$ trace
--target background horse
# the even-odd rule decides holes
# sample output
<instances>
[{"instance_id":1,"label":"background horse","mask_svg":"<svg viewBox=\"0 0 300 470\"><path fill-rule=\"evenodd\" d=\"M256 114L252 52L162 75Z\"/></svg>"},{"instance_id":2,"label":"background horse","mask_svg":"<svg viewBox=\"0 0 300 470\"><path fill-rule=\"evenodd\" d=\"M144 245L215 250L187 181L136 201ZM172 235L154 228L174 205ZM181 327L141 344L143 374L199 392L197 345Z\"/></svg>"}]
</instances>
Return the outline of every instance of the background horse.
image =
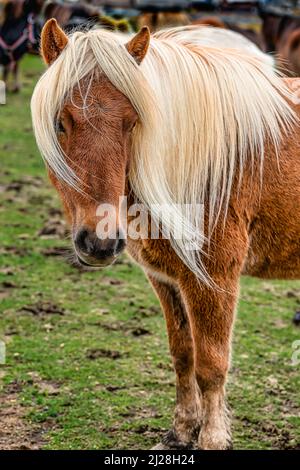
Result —
<instances>
[{"instance_id":1,"label":"background horse","mask_svg":"<svg viewBox=\"0 0 300 470\"><path fill-rule=\"evenodd\" d=\"M225 383L230 361L231 337L241 274L270 278L300 278L299 208L300 204L299 127L299 99L291 93L287 83L279 79L270 65L245 51L206 46L197 37L197 28L182 28L156 33L152 39L146 27L130 40L102 30L75 33L68 38L53 20L45 25L42 36L42 54L49 68L36 86L32 99L32 113L36 139L47 164L51 180L61 196L70 225L75 252L79 262L92 267L101 267L111 264L125 247L125 219L118 215L113 226L99 226L101 203L119 213L121 196L128 195L128 203L141 202L156 227L162 227L158 237L151 238L148 216L141 221L142 231L137 238L131 226L132 214L128 219L127 246L130 254L143 267L159 298L165 314L176 378L177 398L173 428L165 437L159 448L180 448L197 445L203 449L224 449L230 446L230 427L225 401ZM198 203L203 205L203 213L199 212ZM292 130L293 139L286 135Z\"/></svg>"},{"instance_id":2,"label":"background horse","mask_svg":"<svg viewBox=\"0 0 300 470\"><path fill-rule=\"evenodd\" d=\"M97 23L99 18L99 13L97 9L88 5L80 4L68 4L53 2L47 4L44 11L44 17L46 21L51 18L55 18L62 28L67 29L71 29L79 25L84 24L90 23L91 25Z\"/></svg>"},{"instance_id":3,"label":"background horse","mask_svg":"<svg viewBox=\"0 0 300 470\"><path fill-rule=\"evenodd\" d=\"M172 12L160 11L155 12L145 12L139 15L137 23L139 28L146 26L153 32L168 27L184 26L190 24L190 20L188 14L184 12L176 11Z\"/></svg>"},{"instance_id":4,"label":"background horse","mask_svg":"<svg viewBox=\"0 0 300 470\"><path fill-rule=\"evenodd\" d=\"M39 47L39 41L40 27L36 20L36 16L39 12L41 7L41 2L30 0L14 0L6 3L4 9L3 22L0 28L0 63L3 67L3 79L5 83L8 82L9 72L12 72L14 81L12 91L19 91L20 87L19 76L19 62L26 53L35 51L37 54Z\"/></svg>"},{"instance_id":5,"label":"background horse","mask_svg":"<svg viewBox=\"0 0 300 470\"><path fill-rule=\"evenodd\" d=\"M286 75L300 76L300 17L272 12L260 9L259 12L262 19L262 35L264 42L266 52L271 52L276 54L278 66Z\"/></svg>"},{"instance_id":6,"label":"background horse","mask_svg":"<svg viewBox=\"0 0 300 470\"><path fill-rule=\"evenodd\" d=\"M278 28L275 46L275 50L278 56L279 63L284 71L287 75L296 76L300 76L300 17L295 17L283 16L280 22Z\"/></svg>"},{"instance_id":7,"label":"background horse","mask_svg":"<svg viewBox=\"0 0 300 470\"><path fill-rule=\"evenodd\" d=\"M276 13L272 11L271 12L263 8L259 7L258 10L259 15L262 21L262 25L261 30L265 45L265 51L273 53L276 49L276 43L278 36L279 27L281 22L282 16L280 13Z\"/></svg>"},{"instance_id":8,"label":"background horse","mask_svg":"<svg viewBox=\"0 0 300 470\"><path fill-rule=\"evenodd\" d=\"M82 26L90 28L94 26L101 26L111 30L123 32L130 32L130 27L129 22L125 19L118 20L101 14L97 8L84 4L67 4L52 2L46 5L44 12L44 18L46 21L51 18L55 18L61 27L63 27L65 31L71 31L71 30Z\"/></svg>"}]
</instances>

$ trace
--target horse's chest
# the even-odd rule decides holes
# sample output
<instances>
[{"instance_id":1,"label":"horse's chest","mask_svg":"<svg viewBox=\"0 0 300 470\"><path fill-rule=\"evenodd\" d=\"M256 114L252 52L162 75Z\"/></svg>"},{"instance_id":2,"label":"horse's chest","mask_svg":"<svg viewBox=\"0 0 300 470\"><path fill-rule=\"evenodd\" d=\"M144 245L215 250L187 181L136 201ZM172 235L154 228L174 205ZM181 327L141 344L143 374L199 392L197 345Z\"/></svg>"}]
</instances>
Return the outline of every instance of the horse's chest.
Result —
<instances>
[{"instance_id":1,"label":"horse's chest","mask_svg":"<svg viewBox=\"0 0 300 470\"><path fill-rule=\"evenodd\" d=\"M147 273L157 278L163 282L175 282L183 267L181 260L176 256L168 240L128 240L127 245L127 250L128 252L138 264L140 264Z\"/></svg>"}]
</instances>

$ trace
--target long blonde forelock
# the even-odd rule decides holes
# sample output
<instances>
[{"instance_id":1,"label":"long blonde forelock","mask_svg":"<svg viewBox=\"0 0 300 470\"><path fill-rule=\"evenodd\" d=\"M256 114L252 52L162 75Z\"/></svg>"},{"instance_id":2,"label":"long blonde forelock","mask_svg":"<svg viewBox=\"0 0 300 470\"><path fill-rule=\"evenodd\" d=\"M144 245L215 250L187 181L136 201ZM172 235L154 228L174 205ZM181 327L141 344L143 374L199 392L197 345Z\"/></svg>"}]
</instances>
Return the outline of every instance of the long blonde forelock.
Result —
<instances>
[{"instance_id":1,"label":"long blonde forelock","mask_svg":"<svg viewBox=\"0 0 300 470\"><path fill-rule=\"evenodd\" d=\"M156 34L151 40L150 49L139 67L125 49L126 37L101 30L93 30L86 33L75 33L70 36L68 45L61 55L42 77L37 85L32 98L32 114L37 143L45 159L55 172L68 183L76 187L76 176L70 169L57 141L54 122L65 98L80 80L95 70L100 70L130 101L138 113L139 123L133 134L133 144L129 179L133 190L139 200L152 209L152 215L159 220L169 220L169 231L173 248L191 270L204 282L210 281L199 253L205 238L196 206L204 202L209 187L210 226L214 225L222 208L226 210L237 165L242 171L248 159L258 158L263 162L266 137L278 148L282 134L295 121L295 117L287 102L290 97L289 92L268 61L242 51L206 46L201 47L195 39L195 28L180 28ZM175 231L179 224L182 228L183 238L175 239ZM188 249L186 243L191 240L198 246L198 251Z\"/></svg>"}]
</instances>

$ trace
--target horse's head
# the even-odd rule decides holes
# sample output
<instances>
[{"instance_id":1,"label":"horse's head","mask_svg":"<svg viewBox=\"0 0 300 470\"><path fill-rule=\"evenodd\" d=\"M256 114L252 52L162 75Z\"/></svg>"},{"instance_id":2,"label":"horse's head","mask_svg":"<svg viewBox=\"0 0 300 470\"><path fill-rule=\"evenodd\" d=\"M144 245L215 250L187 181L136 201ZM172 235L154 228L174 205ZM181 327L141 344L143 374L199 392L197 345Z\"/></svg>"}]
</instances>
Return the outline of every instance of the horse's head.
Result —
<instances>
[{"instance_id":1,"label":"horse's head","mask_svg":"<svg viewBox=\"0 0 300 470\"><path fill-rule=\"evenodd\" d=\"M103 73L94 71L79 82L64 101L55 123L59 142L69 166L78 179L79 191L65 181L49 168L50 179L60 195L71 227L75 251L81 263L93 266L103 266L111 263L125 246L125 242L119 215L120 198L125 194L126 177L129 165L131 134L137 120L137 114L127 97L117 90ZM45 62L50 65L55 61L68 43L68 38L58 26L55 20L49 20L42 31L41 48ZM149 42L149 32L146 27L125 45L138 64L144 58ZM115 217L115 224L99 224L101 217Z\"/></svg>"}]
</instances>

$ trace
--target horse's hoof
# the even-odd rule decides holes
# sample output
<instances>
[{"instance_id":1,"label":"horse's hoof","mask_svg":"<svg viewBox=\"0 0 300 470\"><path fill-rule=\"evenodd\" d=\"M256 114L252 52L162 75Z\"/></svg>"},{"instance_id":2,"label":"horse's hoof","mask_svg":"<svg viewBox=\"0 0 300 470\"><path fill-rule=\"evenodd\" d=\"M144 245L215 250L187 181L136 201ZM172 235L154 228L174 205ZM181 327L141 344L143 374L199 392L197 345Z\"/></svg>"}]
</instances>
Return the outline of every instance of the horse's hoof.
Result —
<instances>
[{"instance_id":1,"label":"horse's hoof","mask_svg":"<svg viewBox=\"0 0 300 470\"><path fill-rule=\"evenodd\" d=\"M196 442L182 442L178 437L175 430L170 430L170 431L166 433L161 442L152 448L151 450L191 450L196 448Z\"/></svg>"},{"instance_id":2,"label":"horse's hoof","mask_svg":"<svg viewBox=\"0 0 300 470\"><path fill-rule=\"evenodd\" d=\"M202 431L199 437L199 448L202 450L230 450L233 448L231 439L230 435L226 432L213 432L209 433Z\"/></svg>"},{"instance_id":3,"label":"horse's hoof","mask_svg":"<svg viewBox=\"0 0 300 470\"><path fill-rule=\"evenodd\" d=\"M151 448L151 450L170 450L170 448L162 443L161 441L160 443Z\"/></svg>"}]
</instances>

